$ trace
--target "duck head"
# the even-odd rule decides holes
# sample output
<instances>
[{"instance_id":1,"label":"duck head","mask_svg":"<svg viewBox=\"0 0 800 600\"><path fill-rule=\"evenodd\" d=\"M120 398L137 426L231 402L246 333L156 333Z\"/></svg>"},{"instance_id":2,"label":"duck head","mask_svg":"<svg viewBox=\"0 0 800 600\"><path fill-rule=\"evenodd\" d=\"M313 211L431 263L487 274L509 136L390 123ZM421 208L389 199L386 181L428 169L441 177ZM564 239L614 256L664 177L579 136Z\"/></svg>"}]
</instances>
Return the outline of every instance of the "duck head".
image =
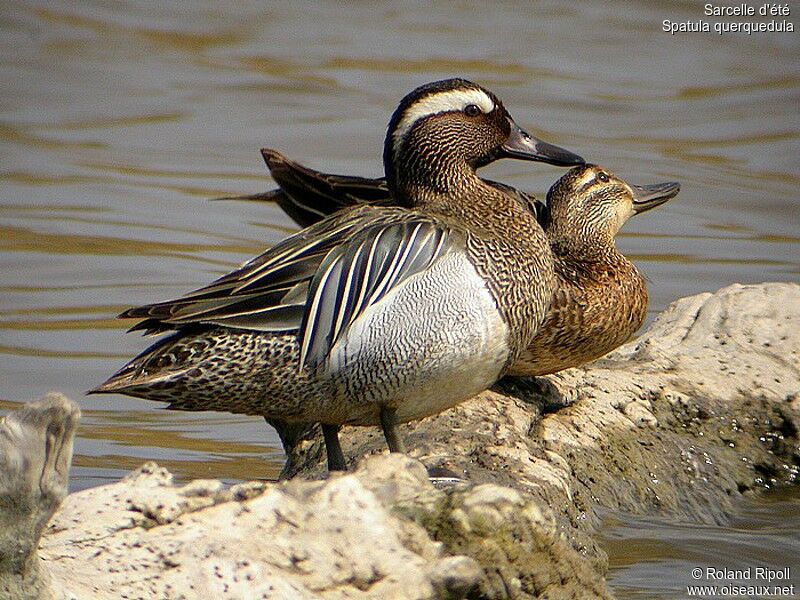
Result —
<instances>
[{"instance_id":1,"label":"duck head","mask_svg":"<svg viewBox=\"0 0 800 600\"><path fill-rule=\"evenodd\" d=\"M426 84L416 89L404 98L390 120L384 147L384 166L389 188L396 192L410 185L425 186L444 191L463 184L463 176L474 175L474 170L503 157L544 162L560 166L576 165L584 162L580 156L531 136L518 126L498 98L485 88L464 79L449 79Z\"/></svg>"},{"instance_id":2,"label":"duck head","mask_svg":"<svg viewBox=\"0 0 800 600\"><path fill-rule=\"evenodd\" d=\"M614 238L619 230L630 217L661 205L678 194L680 187L679 182L668 182L649 185L632 185L619 178L609 170L597 165L587 164L570 170L551 187L547 195L549 218L546 228L548 236L555 245L567 249L573 255L586 254L612 247Z\"/></svg>"}]
</instances>

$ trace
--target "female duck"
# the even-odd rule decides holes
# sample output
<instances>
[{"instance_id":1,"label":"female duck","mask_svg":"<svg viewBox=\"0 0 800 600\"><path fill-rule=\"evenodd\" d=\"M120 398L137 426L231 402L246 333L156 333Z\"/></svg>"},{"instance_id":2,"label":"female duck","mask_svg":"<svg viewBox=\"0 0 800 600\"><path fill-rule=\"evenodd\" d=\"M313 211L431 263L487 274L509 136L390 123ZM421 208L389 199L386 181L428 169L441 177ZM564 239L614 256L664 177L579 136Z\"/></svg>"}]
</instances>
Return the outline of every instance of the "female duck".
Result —
<instances>
[{"instance_id":1,"label":"female duck","mask_svg":"<svg viewBox=\"0 0 800 600\"><path fill-rule=\"evenodd\" d=\"M553 253L556 278L552 299L545 321L533 339L508 370L510 375L544 375L589 362L606 354L627 341L645 321L648 303L648 294L645 279L634 265L615 247L615 237L621 227L631 217L661 205L679 192L680 186L676 181L642 186L630 185L606 169L595 165L584 165L570 170L550 188L547 197L548 216L543 225Z\"/></svg>"},{"instance_id":2,"label":"female duck","mask_svg":"<svg viewBox=\"0 0 800 600\"><path fill-rule=\"evenodd\" d=\"M170 403L169 408L185 410L218 410L259 415L291 422L321 422L331 470L345 468L336 428L342 424L381 425L391 451L404 450L394 425L442 411L489 387L526 346L545 317L554 281L552 253L537 219L512 196L478 178L474 168L504 156L563 165L583 163L581 157L534 139L518 128L496 96L469 81L453 79L422 86L403 99L389 124L383 156L388 186L400 207L360 207L337 214L291 237L208 286L176 300L130 309L120 316L145 319L133 329L175 332L137 357L93 392L117 392Z\"/></svg>"}]
</instances>

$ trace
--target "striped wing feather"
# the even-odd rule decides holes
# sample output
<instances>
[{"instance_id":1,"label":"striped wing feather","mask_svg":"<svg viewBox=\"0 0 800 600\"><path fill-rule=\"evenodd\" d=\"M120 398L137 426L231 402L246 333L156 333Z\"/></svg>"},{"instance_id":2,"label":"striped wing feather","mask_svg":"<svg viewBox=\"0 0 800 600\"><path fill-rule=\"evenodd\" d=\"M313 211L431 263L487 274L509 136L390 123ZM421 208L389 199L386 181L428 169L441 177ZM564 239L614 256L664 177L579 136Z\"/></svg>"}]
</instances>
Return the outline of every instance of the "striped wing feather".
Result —
<instances>
[{"instance_id":1,"label":"striped wing feather","mask_svg":"<svg viewBox=\"0 0 800 600\"><path fill-rule=\"evenodd\" d=\"M448 231L438 225L424 221L413 221L369 228L349 244L335 249L327 255L311 283L308 307L302 329L301 364L306 363L313 367L321 363L346 330L368 307L376 304L414 274L423 272L438 258L451 249Z\"/></svg>"},{"instance_id":2,"label":"striped wing feather","mask_svg":"<svg viewBox=\"0 0 800 600\"><path fill-rule=\"evenodd\" d=\"M266 252L207 286L174 300L130 309L119 317L145 319L133 328L155 332L198 324L213 324L256 331L297 332L301 341L300 365L317 366L327 356L331 348L346 332L349 326L369 307L376 304L414 274L423 272L437 259L454 247L448 228L425 217L406 210L358 208L325 220L283 241Z\"/></svg>"}]
</instances>

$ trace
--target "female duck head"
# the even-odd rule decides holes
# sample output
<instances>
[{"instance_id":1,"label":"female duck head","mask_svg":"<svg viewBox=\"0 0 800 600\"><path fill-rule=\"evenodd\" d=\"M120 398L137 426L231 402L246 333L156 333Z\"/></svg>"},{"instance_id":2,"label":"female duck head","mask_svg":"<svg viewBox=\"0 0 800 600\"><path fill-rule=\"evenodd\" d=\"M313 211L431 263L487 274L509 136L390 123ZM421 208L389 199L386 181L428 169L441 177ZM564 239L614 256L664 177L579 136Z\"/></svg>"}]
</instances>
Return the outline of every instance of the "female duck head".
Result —
<instances>
[{"instance_id":1,"label":"female duck head","mask_svg":"<svg viewBox=\"0 0 800 600\"><path fill-rule=\"evenodd\" d=\"M567 246L573 254L602 251L613 246L613 240L619 230L630 217L660 205L677 195L680 189L680 183L670 182L641 186L629 184L601 166L588 164L571 169L552 186L547 195L549 219L546 229L550 240L558 246Z\"/></svg>"},{"instance_id":2,"label":"female duck head","mask_svg":"<svg viewBox=\"0 0 800 600\"><path fill-rule=\"evenodd\" d=\"M475 169L503 157L547 162L556 165L565 166L583 163L583 159L575 154L532 137L517 126L501 102L494 94L478 85L463 79L449 79L426 84L416 89L404 98L390 120L384 147L384 166L389 188L396 192L410 185L431 187L445 191L452 185L460 185L460 176L472 174Z\"/></svg>"}]
</instances>

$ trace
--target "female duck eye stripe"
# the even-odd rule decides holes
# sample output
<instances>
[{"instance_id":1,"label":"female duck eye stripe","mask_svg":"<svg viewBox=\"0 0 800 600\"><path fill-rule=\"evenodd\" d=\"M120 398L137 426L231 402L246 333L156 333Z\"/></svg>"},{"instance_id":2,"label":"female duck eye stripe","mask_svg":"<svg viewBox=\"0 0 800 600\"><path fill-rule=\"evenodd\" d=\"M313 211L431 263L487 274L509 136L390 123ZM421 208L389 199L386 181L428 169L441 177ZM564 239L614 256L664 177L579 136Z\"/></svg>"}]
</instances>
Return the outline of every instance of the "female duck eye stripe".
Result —
<instances>
[{"instance_id":1,"label":"female duck eye stripe","mask_svg":"<svg viewBox=\"0 0 800 600\"><path fill-rule=\"evenodd\" d=\"M393 133L393 148L396 154L400 144L414 124L421 119L439 113L451 111L462 111L466 106L473 104L479 107L483 113L491 113L495 107L493 100L481 89L469 89L451 90L432 94L421 98L408 107L399 121Z\"/></svg>"},{"instance_id":2,"label":"female duck eye stripe","mask_svg":"<svg viewBox=\"0 0 800 600\"><path fill-rule=\"evenodd\" d=\"M584 173L581 174L579 179L574 184L576 190L578 190L578 194L585 193L587 189L596 183L596 177L595 172L587 168Z\"/></svg>"}]
</instances>

